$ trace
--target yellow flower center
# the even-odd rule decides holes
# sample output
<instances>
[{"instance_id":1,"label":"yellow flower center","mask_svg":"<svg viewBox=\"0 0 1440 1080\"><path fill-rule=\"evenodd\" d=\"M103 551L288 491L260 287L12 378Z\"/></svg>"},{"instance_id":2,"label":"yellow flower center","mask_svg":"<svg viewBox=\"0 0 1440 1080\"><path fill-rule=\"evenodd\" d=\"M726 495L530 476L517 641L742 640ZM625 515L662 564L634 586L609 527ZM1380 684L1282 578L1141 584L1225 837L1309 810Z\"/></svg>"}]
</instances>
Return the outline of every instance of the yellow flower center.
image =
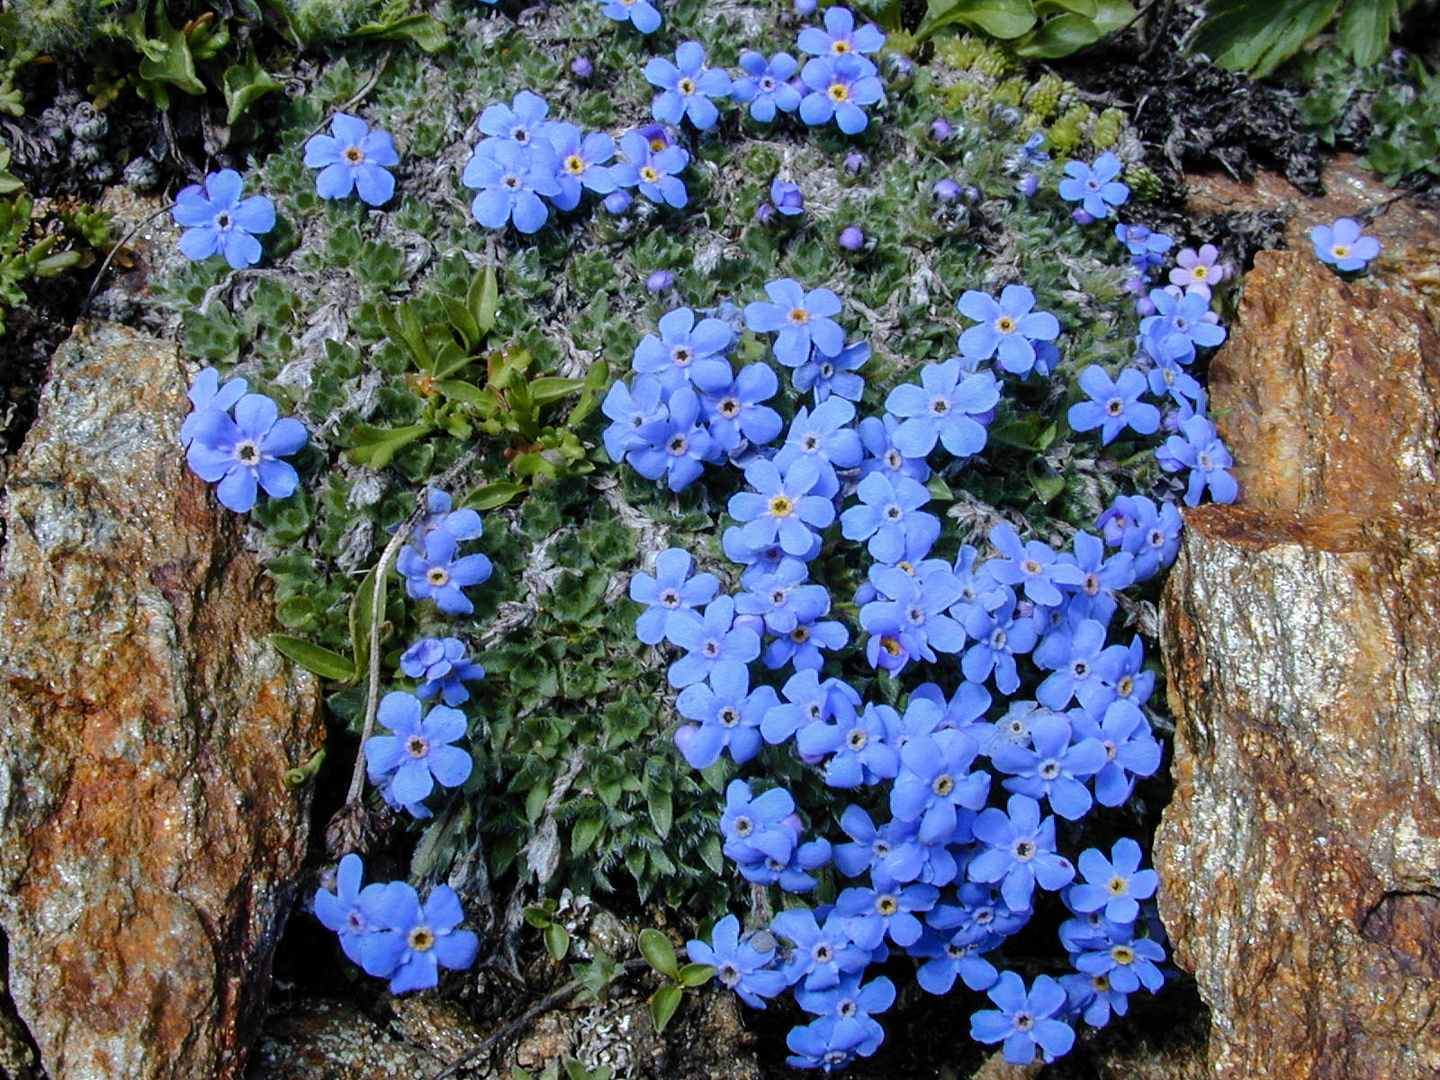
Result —
<instances>
[{"instance_id":1,"label":"yellow flower center","mask_svg":"<svg viewBox=\"0 0 1440 1080\"><path fill-rule=\"evenodd\" d=\"M426 952L435 946L435 934L427 927L416 927L409 932L407 939L408 946L415 952Z\"/></svg>"},{"instance_id":2,"label":"yellow flower center","mask_svg":"<svg viewBox=\"0 0 1440 1080\"><path fill-rule=\"evenodd\" d=\"M448 569L441 567L432 567L427 571L426 576L427 581L433 586L440 587L448 583L450 579L450 575Z\"/></svg>"},{"instance_id":3,"label":"yellow flower center","mask_svg":"<svg viewBox=\"0 0 1440 1080\"><path fill-rule=\"evenodd\" d=\"M1348 245L1337 245L1339 244L1333 246L1332 250L1334 255L1338 258L1343 258L1348 257L1350 253L1350 249Z\"/></svg>"},{"instance_id":4,"label":"yellow flower center","mask_svg":"<svg viewBox=\"0 0 1440 1080\"><path fill-rule=\"evenodd\" d=\"M585 170L585 164L582 158L577 155L573 154L566 157L564 161L564 166L566 170L573 175L581 175Z\"/></svg>"},{"instance_id":5,"label":"yellow flower center","mask_svg":"<svg viewBox=\"0 0 1440 1080\"><path fill-rule=\"evenodd\" d=\"M806 310L799 308L791 310L788 315L788 319L792 324L799 325L803 325L807 324L810 318L810 314Z\"/></svg>"},{"instance_id":6,"label":"yellow flower center","mask_svg":"<svg viewBox=\"0 0 1440 1080\"><path fill-rule=\"evenodd\" d=\"M695 92L696 86L692 79L687 78L683 78L678 81L677 87L682 94L686 95L690 95Z\"/></svg>"},{"instance_id":7,"label":"yellow flower center","mask_svg":"<svg viewBox=\"0 0 1440 1080\"><path fill-rule=\"evenodd\" d=\"M347 163L351 165L357 165L365 161L365 153L359 148L355 146L350 146L344 152L344 157Z\"/></svg>"},{"instance_id":8,"label":"yellow flower center","mask_svg":"<svg viewBox=\"0 0 1440 1080\"><path fill-rule=\"evenodd\" d=\"M656 183L660 180L660 175L657 170L652 167L647 165L642 167L639 171L641 179L648 183Z\"/></svg>"},{"instance_id":9,"label":"yellow flower center","mask_svg":"<svg viewBox=\"0 0 1440 1080\"><path fill-rule=\"evenodd\" d=\"M848 101L850 94L850 88L844 84L838 83L833 83L828 89L827 93L830 99L837 104Z\"/></svg>"},{"instance_id":10,"label":"yellow flower center","mask_svg":"<svg viewBox=\"0 0 1440 1080\"><path fill-rule=\"evenodd\" d=\"M790 498L784 495L776 495L769 500L769 510L772 516L780 518L789 516L794 511L794 506Z\"/></svg>"},{"instance_id":11,"label":"yellow flower center","mask_svg":"<svg viewBox=\"0 0 1440 1080\"><path fill-rule=\"evenodd\" d=\"M999 332L1008 334L1013 332L1016 328L1016 321L1008 316L1002 316L997 320L996 327Z\"/></svg>"},{"instance_id":12,"label":"yellow flower center","mask_svg":"<svg viewBox=\"0 0 1440 1080\"><path fill-rule=\"evenodd\" d=\"M1199 281L1203 281L1207 279L1208 275L1208 268L1202 264L1192 268L1191 273L1192 280Z\"/></svg>"}]
</instances>

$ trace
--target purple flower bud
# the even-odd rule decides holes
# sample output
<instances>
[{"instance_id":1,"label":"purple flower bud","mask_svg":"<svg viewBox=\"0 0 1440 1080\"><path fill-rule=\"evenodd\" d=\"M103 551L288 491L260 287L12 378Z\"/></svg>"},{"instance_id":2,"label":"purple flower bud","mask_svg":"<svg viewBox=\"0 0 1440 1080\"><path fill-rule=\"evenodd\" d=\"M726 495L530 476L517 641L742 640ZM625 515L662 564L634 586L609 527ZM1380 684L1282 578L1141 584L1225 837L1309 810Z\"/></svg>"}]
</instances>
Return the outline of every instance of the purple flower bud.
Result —
<instances>
[{"instance_id":1,"label":"purple flower bud","mask_svg":"<svg viewBox=\"0 0 1440 1080\"><path fill-rule=\"evenodd\" d=\"M570 70L575 77L581 79L587 79L593 74L594 68L593 62L586 56L580 55L573 60L570 66Z\"/></svg>"},{"instance_id":2,"label":"purple flower bud","mask_svg":"<svg viewBox=\"0 0 1440 1080\"><path fill-rule=\"evenodd\" d=\"M1180 418L1178 412L1174 410L1169 410L1162 416L1161 425L1161 430L1169 432L1175 432L1179 430Z\"/></svg>"},{"instance_id":3,"label":"purple flower bud","mask_svg":"<svg viewBox=\"0 0 1440 1080\"><path fill-rule=\"evenodd\" d=\"M646 287L649 293L653 295L672 289L675 284L674 274L667 270L657 270L648 275L646 282Z\"/></svg>"},{"instance_id":4,"label":"purple flower bud","mask_svg":"<svg viewBox=\"0 0 1440 1080\"><path fill-rule=\"evenodd\" d=\"M813 14L817 7L817 0L794 0L793 6L795 11L798 15L805 16Z\"/></svg>"},{"instance_id":5,"label":"purple flower bud","mask_svg":"<svg viewBox=\"0 0 1440 1080\"><path fill-rule=\"evenodd\" d=\"M1079 224L1083 226L1091 224L1096 220L1094 216L1082 208L1078 208L1072 212L1072 218Z\"/></svg>"},{"instance_id":6,"label":"purple flower bud","mask_svg":"<svg viewBox=\"0 0 1440 1080\"><path fill-rule=\"evenodd\" d=\"M778 824L790 828L798 838L804 831L804 825L799 815L795 813L791 813L784 818Z\"/></svg>"},{"instance_id":7,"label":"purple flower bud","mask_svg":"<svg viewBox=\"0 0 1440 1080\"><path fill-rule=\"evenodd\" d=\"M616 215L625 213L633 203L633 196L627 191L623 189L619 189L607 195L602 201L602 205L607 212Z\"/></svg>"},{"instance_id":8,"label":"purple flower bud","mask_svg":"<svg viewBox=\"0 0 1440 1080\"><path fill-rule=\"evenodd\" d=\"M944 142L950 137L953 132L953 128L949 122L943 118L938 117L932 121L930 128L930 132L933 139L938 142Z\"/></svg>"},{"instance_id":9,"label":"purple flower bud","mask_svg":"<svg viewBox=\"0 0 1440 1080\"><path fill-rule=\"evenodd\" d=\"M857 226L852 225L844 228L839 234L838 243L844 250L852 252L860 250L865 245L866 237L862 229Z\"/></svg>"},{"instance_id":10,"label":"purple flower bud","mask_svg":"<svg viewBox=\"0 0 1440 1080\"><path fill-rule=\"evenodd\" d=\"M1136 307L1137 313L1144 317L1154 316L1157 312L1155 304L1147 297L1140 298L1136 303Z\"/></svg>"},{"instance_id":11,"label":"purple flower bud","mask_svg":"<svg viewBox=\"0 0 1440 1080\"><path fill-rule=\"evenodd\" d=\"M1148 292L1148 288L1149 280L1148 276L1141 275L1129 278L1125 283L1125 289L1129 292L1136 296L1145 296Z\"/></svg>"},{"instance_id":12,"label":"purple flower bud","mask_svg":"<svg viewBox=\"0 0 1440 1080\"><path fill-rule=\"evenodd\" d=\"M798 751L798 755L805 764L812 765L817 765L824 761L828 755L824 753L812 754Z\"/></svg>"},{"instance_id":13,"label":"purple flower bud","mask_svg":"<svg viewBox=\"0 0 1440 1080\"><path fill-rule=\"evenodd\" d=\"M794 183L782 181L778 177L771 183L770 196L776 210L780 213L787 216L794 216L803 212L804 206L803 196L798 186Z\"/></svg>"},{"instance_id":14,"label":"purple flower bud","mask_svg":"<svg viewBox=\"0 0 1440 1080\"><path fill-rule=\"evenodd\" d=\"M685 747L700 730L699 726L694 724L686 724L678 728L672 736L675 746L684 755Z\"/></svg>"},{"instance_id":15,"label":"purple flower bud","mask_svg":"<svg viewBox=\"0 0 1440 1080\"><path fill-rule=\"evenodd\" d=\"M754 211L754 220L759 224L764 225L768 225L775 219L777 212L775 206L767 200L762 202Z\"/></svg>"},{"instance_id":16,"label":"purple flower bud","mask_svg":"<svg viewBox=\"0 0 1440 1080\"><path fill-rule=\"evenodd\" d=\"M852 151L846 157L844 161L844 167L847 173L853 176L859 174L865 163L865 159L862 154L856 151Z\"/></svg>"},{"instance_id":17,"label":"purple flower bud","mask_svg":"<svg viewBox=\"0 0 1440 1080\"><path fill-rule=\"evenodd\" d=\"M1017 182L1017 190L1024 197L1028 198L1034 196L1038 188L1038 179L1035 174L1027 172L1020 177Z\"/></svg>"},{"instance_id":18,"label":"purple flower bud","mask_svg":"<svg viewBox=\"0 0 1440 1080\"><path fill-rule=\"evenodd\" d=\"M954 180L947 178L943 178L933 183L932 194L936 200L946 204L955 202L959 197L961 192L960 185Z\"/></svg>"}]
</instances>

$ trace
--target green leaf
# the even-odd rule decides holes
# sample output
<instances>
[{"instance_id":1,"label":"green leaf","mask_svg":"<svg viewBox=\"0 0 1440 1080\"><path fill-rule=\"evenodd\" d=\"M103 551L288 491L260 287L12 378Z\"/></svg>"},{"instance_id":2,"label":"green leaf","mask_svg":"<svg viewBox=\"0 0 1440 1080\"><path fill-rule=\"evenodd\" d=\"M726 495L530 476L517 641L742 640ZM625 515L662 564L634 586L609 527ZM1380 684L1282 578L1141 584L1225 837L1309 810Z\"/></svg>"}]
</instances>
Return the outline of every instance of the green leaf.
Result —
<instances>
[{"instance_id":1,"label":"green leaf","mask_svg":"<svg viewBox=\"0 0 1440 1080\"><path fill-rule=\"evenodd\" d=\"M678 1008L683 996L683 988L676 983L667 983L658 989L650 1000L651 1013L656 1032L662 1033Z\"/></svg>"},{"instance_id":2,"label":"green leaf","mask_svg":"<svg viewBox=\"0 0 1440 1080\"><path fill-rule=\"evenodd\" d=\"M542 377L532 381L529 387L531 399L537 407L552 403L580 390L584 384L584 380L574 378Z\"/></svg>"},{"instance_id":3,"label":"green leaf","mask_svg":"<svg viewBox=\"0 0 1440 1080\"><path fill-rule=\"evenodd\" d=\"M435 53L444 47L447 39L443 25L429 14L412 14L389 22L364 24L349 35L352 39L412 41L426 52Z\"/></svg>"},{"instance_id":4,"label":"green leaf","mask_svg":"<svg viewBox=\"0 0 1440 1080\"><path fill-rule=\"evenodd\" d=\"M182 30L170 23L164 5L154 5L160 38L136 41L143 55L137 70L140 80L155 89L154 83L170 85L192 95L204 95L205 87L197 76L189 43ZM156 104L163 98L168 107L168 96L162 89L156 97ZM152 6L142 4L139 8L143 28L145 10Z\"/></svg>"},{"instance_id":5,"label":"green leaf","mask_svg":"<svg viewBox=\"0 0 1440 1080\"><path fill-rule=\"evenodd\" d=\"M571 831L571 855L581 855L590 848L603 830L604 822L602 818L589 817L578 820Z\"/></svg>"},{"instance_id":6,"label":"green leaf","mask_svg":"<svg viewBox=\"0 0 1440 1080\"><path fill-rule=\"evenodd\" d=\"M933 501L954 501L954 495L950 487L938 474L933 474L927 483L925 488Z\"/></svg>"},{"instance_id":7,"label":"green leaf","mask_svg":"<svg viewBox=\"0 0 1440 1080\"><path fill-rule=\"evenodd\" d=\"M356 678L356 670L350 659L305 639L281 634L270 634L269 639L276 649L287 658L321 677L340 682L350 682Z\"/></svg>"},{"instance_id":8,"label":"green leaf","mask_svg":"<svg viewBox=\"0 0 1440 1080\"><path fill-rule=\"evenodd\" d=\"M563 961L569 950L570 942L570 935L564 927L556 923L550 923L543 932L546 949L557 962Z\"/></svg>"},{"instance_id":9,"label":"green leaf","mask_svg":"<svg viewBox=\"0 0 1440 1080\"><path fill-rule=\"evenodd\" d=\"M1026 471L1032 486L1042 503L1048 503L1057 497L1065 489L1065 481L1064 477L1052 474L1043 473L1033 460Z\"/></svg>"},{"instance_id":10,"label":"green leaf","mask_svg":"<svg viewBox=\"0 0 1440 1080\"><path fill-rule=\"evenodd\" d=\"M1191 51L1208 53L1221 67L1263 77L1301 50L1335 15L1340 0L1276 0L1263 4L1250 0L1207 0L1205 17L1192 41Z\"/></svg>"},{"instance_id":11,"label":"green leaf","mask_svg":"<svg viewBox=\"0 0 1440 1080\"><path fill-rule=\"evenodd\" d=\"M1018 55L1030 58L1058 58L1071 55L1099 40L1101 36L1099 29L1091 19L1081 15L1067 13L1050 18L1044 22L1030 35L1013 46Z\"/></svg>"},{"instance_id":12,"label":"green leaf","mask_svg":"<svg viewBox=\"0 0 1440 1080\"><path fill-rule=\"evenodd\" d=\"M569 426L577 426L589 415L602 399L602 392L607 390L610 383L609 368L605 361L599 360L592 363L585 377L581 396L571 411L569 417Z\"/></svg>"},{"instance_id":13,"label":"green leaf","mask_svg":"<svg viewBox=\"0 0 1440 1080\"><path fill-rule=\"evenodd\" d=\"M1096 13L1093 17L1093 21L1103 37L1115 32L1128 25L1136 18L1137 10L1126 0L1098 0Z\"/></svg>"},{"instance_id":14,"label":"green leaf","mask_svg":"<svg viewBox=\"0 0 1440 1080\"><path fill-rule=\"evenodd\" d=\"M1035 0L1034 5L1035 14L1042 17L1050 14L1068 13L1077 14L1092 20L1097 13L1098 5L1096 0Z\"/></svg>"},{"instance_id":15,"label":"green leaf","mask_svg":"<svg viewBox=\"0 0 1440 1080\"><path fill-rule=\"evenodd\" d=\"M1400 7L1396 0L1347 0L1336 30L1341 45L1352 57L1357 66L1367 67L1377 63L1388 47L1390 36L1400 30Z\"/></svg>"},{"instance_id":16,"label":"green leaf","mask_svg":"<svg viewBox=\"0 0 1440 1080\"><path fill-rule=\"evenodd\" d=\"M362 580L351 602L348 614L348 624L351 640L353 662L356 672L365 672L368 668L372 614L373 610L375 578L378 567L372 567ZM383 585L380 599L382 612L384 607L384 588Z\"/></svg>"},{"instance_id":17,"label":"green leaf","mask_svg":"<svg viewBox=\"0 0 1440 1080\"><path fill-rule=\"evenodd\" d=\"M270 76L260 65L252 46L247 52L246 61L242 64L236 64L226 69L222 77L222 85L227 107L227 124L233 125L250 105L268 93L282 89L282 84Z\"/></svg>"},{"instance_id":18,"label":"green leaf","mask_svg":"<svg viewBox=\"0 0 1440 1080\"><path fill-rule=\"evenodd\" d=\"M473 509L479 511L491 510L503 506L528 490L526 486L512 481L493 481L473 491L460 502L458 509Z\"/></svg>"},{"instance_id":19,"label":"green leaf","mask_svg":"<svg viewBox=\"0 0 1440 1080\"><path fill-rule=\"evenodd\" d=\"M351 431L350 456L352 461L378 470L387 466L397 452L431 432L434 427L427 423L394 428L380 428L365 424L359 424Z\"/></svg>"},{"instance_id":20,"label":"green leaf","mask_svg":"<svg viewBox=\"0 0 1440 1080\"><path fill-rule=\"evenodd\" d=\"M654 970L670 979L676 979L680 972L674 947L667 937L660 931L654 928L647 928L640 933L638 941L642 955Z\"/></svg>"},{"instance_id":21,"label":"green leaf","mask_svg":"<svg viewBox=\"0 0 1440 1080\"><path fill-rule=\"evenodd\" d=\"M315 604L309 597L297 595L288 598L276 606L276 617L280 623L290 629L304 629L316 623L318 612Z\"/></svg>"},{"instance_id":22,"label":"green leaf","mask_svg":"<svg viewBox=\"0 0 1440 1080\"><path fill-rule=\"evenodd\" d=\"M916 33L916 40L923 42L941 28L956 23L980 30L993 37L1004 40L1016 38L1028 32L1036 23L1035 12L1029 0L929 0L927 12Z\"/></svg>"},{"instance_id":23,"label":"green leaf","mask_svg":"<svg viewBox=\"0 0 1440 1080\"><path fill-rule=\"evenodd\" d=\"M681 985L690 988L697 987L709 981L714 977L716 970L715 966L696 963L688 963L679 969L677 980Z\"/></svg>"},{"instance_id":24,"label":"green leaf","mask_svg":"<svg viewBox=\"0 0 1440 1080\"><path fill-rule=\"evenodd\" d=\"M659 836L663 839L667 837L671 828L673 817L673 805L671 796L669 792L663 791L652 794L648 803L648 807L652 821Z\"/></svg>"},{"instance_id":25,"label":"green leaf","mask_svg":"<svg viewBox=\"0 0 1440 1080\"><path fill-rule=\"evenodd\" d=\"M533 785L526 798L525 803L526 818L529 823L533 824L539 819L549 795L550 789L550 783L542 780Z\"/></svg>"},{"instance_id":26,"label":"green leaf","mask_svg":"<svg viewBox=\"0 0 1440 1080\"><path fill-rule=\"evenodd\" d=\"M492 405L496 404L494 393L462 380L446 380L435 382L435 388L442 394L450 399L470 404L483 405Z\"/></svg>"},{"instance_id":27,"label":"green leaf","mask_svg":"<svg viewBox=\"0 0 1440 1080\"><path fill-rule=\"evenodd\" d=\"M497 318L499 301L498 294L498 278L494 265L488 265L473 281L467 295L467 302L473 311L478 329L482 337L489 334L493 329Z\"/></svg>"}]
</instances>

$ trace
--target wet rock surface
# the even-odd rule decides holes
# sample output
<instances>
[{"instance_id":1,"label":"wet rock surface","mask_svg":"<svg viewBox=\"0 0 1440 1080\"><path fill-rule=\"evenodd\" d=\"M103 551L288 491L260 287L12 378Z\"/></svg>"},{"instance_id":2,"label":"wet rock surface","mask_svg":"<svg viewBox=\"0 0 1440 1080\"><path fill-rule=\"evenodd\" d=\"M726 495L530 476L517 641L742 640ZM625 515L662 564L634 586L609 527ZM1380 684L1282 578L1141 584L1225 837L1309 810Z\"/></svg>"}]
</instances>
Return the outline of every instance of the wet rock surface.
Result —
<instances>
[{"instance_id":1,"label":"wet rock surface","mask_svg":"<svg viewBox=\"0 0 1440 1080\"><path fill-rule=\"evenodd\" d=\"M189 378L174 346L111 324L86 324L57 354L37 422L8 479L5 507L7 538L0 565L0 915L9 938L10 993L52 1079L236 1077L260 1020L274 945L292 899L307 828L306 799L283 786L284 771L308 758L324 738L314 679L280 659L263 637L272 627L273 600L257 564L240 546L234 521L185 467L177 436Z\"/></svg>"},{"instance_id":2,"label":"wet rock surface","mask_svg":"<svg viewBox=\"0 0 1440 1080\"><path fill-rule=\"evenodd\" d=\"M1162 615L1170 704L1176 718L1174 796L1156 840L1156 864L1162 876L1161 908L1179 965L1193 973L1212 1012L1209 1060L1216 1077L1368 1080L1430 1076L1440 1071L1440 973L1434 943L1440 936L1440 681L1440 502L1436 489L1440 408L1440 354L1423 278L1405 289L1388 287L1395 263L1364 282L1346 283L1313 260L1307 251L1262 253L1248 279L1232 338L1213 364L1212 403L1238 464L1241 501L1187 512L1183 548L1168 583ZM1435 241L1422 231L1400 242L1402 262Z\"/></svg>"}]
</instances>

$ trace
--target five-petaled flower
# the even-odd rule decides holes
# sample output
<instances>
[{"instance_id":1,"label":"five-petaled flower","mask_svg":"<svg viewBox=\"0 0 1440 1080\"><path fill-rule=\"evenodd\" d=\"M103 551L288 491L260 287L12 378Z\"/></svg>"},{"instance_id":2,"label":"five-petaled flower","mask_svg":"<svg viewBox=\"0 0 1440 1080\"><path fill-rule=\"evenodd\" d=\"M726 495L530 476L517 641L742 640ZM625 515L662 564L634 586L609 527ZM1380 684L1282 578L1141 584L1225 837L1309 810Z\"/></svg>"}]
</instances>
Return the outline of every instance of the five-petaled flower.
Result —
<instances>
[{"instance_id":1,"label":"five-petaled flower","mask_svg":"<svg viewBox=\"0 0 1440 1080\"><path fill-rule=\"evenodd\" d=\"M305 144L304 164L321 170L316 179L316 192L325 199L343 199L355 191L364 202L373 206L383 205L394 195L395 179L388 169L399 164L400 160L391 135L383 130L371 130L361 118L342 112L335 115L331 124L331 135L315 134Z\"/></svg>"},{"instance_id":2,"label":"five-petaled flower","mask_svg":"<svg viewBox=\"0 0 1440 1080\"><path fill-rule=\"evenodd\" d=\"M175 222L185 228L179 243L182 253L194 260L202 260L218 253L223 255L231 268L238 269L250 266L259 261L262 251L255 235L269 232L274 226L276 218L273 202L264 196L257 195L242 199L243 181L239 173L230 168L207 174L204 184L189 185L178 192L172 214Z\"/></svg>"},{"instance_id":3,"label":"five-petaled flower","mask_svg":"<svg viewBox=\"0 0 1440 1080\"><path fill-rule=\"evenodd\" d=\"M198 411L187 456L188 465L205 481L219 481L215 495L229 509L243 513L254 507L259 487L275 499L292 495L299 482L294 466L278 459L296 452L308 443L308 432L298 420L278 417L278 407L272 399L260 394L244 394L234 405L234 419L219 408L209 407Z\"/></svg>"}]
</instances>

